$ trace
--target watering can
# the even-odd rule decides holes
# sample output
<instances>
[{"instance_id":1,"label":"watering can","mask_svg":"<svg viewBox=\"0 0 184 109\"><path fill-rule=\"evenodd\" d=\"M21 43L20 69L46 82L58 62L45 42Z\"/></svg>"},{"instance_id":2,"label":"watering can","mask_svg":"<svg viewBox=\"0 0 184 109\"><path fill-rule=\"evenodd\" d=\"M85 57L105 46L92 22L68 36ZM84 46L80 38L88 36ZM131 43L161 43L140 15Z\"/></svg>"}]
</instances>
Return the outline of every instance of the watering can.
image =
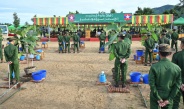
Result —
<instances>
[{"instance_id":1,"label":"watering can","mask_svg":"<svg viewBox=\"0 0 184 109\"><path fill-rule=\"evenodd\" d=\"M99 82L104 83L106 82L106 76L104 72L103 70L99 76Z\"/></svg>"}]
</instances>

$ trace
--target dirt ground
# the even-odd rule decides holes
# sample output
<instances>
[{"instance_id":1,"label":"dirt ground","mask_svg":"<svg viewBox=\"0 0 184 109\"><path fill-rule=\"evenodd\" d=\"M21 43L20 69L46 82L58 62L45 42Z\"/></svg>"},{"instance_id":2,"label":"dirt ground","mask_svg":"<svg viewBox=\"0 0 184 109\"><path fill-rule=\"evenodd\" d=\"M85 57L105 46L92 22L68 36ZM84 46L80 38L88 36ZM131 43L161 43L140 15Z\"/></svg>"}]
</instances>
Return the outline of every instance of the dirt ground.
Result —
<instances>
[{"instance_id":1,"label":"dirt ground","mask_svg":"<svg viewBox=\"0 0 184 109\"><path fill-rule=\"evenodd\" d=\"M0 106L0 109L145 109L144 102L139 91L137 87L130 86L131 93L128 94L122 93L107 93L107 86L99 86L95 85L98 76L101 71L105 71L108 81L112 82L112 74L111 69L114 65L114 61L108 61L109 53L102 54L98 53L99 42L86 42L86 48L82 50L79 54L75 53L67 54L60 54L56 52L58 44L55 42L49 42L49 48L45 50L45 57L43 60L34 62L34 65L37 66L37 70L43 69L47 69L47 78L41 83L25 82L22 87L28 88L20 91L13 96ZM143 74L148 73L150 66L144 66L140 64L136 64L133 60L133 55L137 49L144 49L138 41L134 41L132 45L132 52L131 56L129 60L129 64L127 78L130 78L129 73L133 71L138 71ZM149 107L149 85L140 85L143 94ZM2 78L7 77L7 64L3 63L4 64L0 64L0 81L2 84ZM24 64L20 64L21 76L25 74L23 70L28 65ZM7 90L4 89L0 89L0 94Z\"/></svg>"}]
</instances>

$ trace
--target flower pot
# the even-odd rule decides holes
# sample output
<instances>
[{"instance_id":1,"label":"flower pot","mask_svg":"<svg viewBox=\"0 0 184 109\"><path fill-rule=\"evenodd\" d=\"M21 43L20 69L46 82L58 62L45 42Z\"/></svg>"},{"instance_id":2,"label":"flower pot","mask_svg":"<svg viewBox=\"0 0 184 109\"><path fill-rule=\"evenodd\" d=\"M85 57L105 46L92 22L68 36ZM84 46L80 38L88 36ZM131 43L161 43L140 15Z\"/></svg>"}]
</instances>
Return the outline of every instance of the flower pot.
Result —
<instances>
[{"instance_id":1,"label":"flower pot","mask_svg":"<svg viewBox=\"0 0 184 109\"><path fill-rule=\"evenodd\" d=\"M26 74L27 75L28 75L36 70L36 66L30 66L32 67L28 67L24 68L24 70Z\"/></svg>"}]
</instances>

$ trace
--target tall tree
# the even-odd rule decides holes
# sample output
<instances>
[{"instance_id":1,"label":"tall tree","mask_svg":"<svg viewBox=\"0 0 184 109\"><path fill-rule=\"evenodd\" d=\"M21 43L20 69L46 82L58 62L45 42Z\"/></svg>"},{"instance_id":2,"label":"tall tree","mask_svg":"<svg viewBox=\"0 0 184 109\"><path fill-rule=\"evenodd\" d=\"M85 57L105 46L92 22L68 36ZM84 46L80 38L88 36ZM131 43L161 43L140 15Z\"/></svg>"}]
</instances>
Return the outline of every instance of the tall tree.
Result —
<instances>
[{"instance_id":1,"label":"tall tree","mask_svg":"<svg viewBox=\"0 0 184 109\"><path fill-rule=\"evenodd\" d=\"M29 25L29 23L27 22L25 22L25 25Z\"/></svg>"},{"instance_id":2,"label":"tall tree","mask_svg":"<svg viewBox=\"0 0 184 109\"><path fill-rule=\"evenodd\" d=\"M34 15L33 18L31 18L31 21L34 22L34 19L32 19L38 17L36 16L38 15Z\"/></svg>"},{"instance_id":3,"label":"tall tree","mask_svg":"<svg viewBox=\"0 0 184 109\"><path fill-rule=\"evenodd\" d=\"M18 16L16 12L14 12L13 16L14 20L13 23L15 28L17 28L19 26L20 22L20 18L18 18Z\"/></svg>"},{"instance_id":4,"label":"tall tree","mask_svg":"<svg viewBox=\"0 0 184 109\"><path fill-rule=\"evenodd\" d=\"M56 15L53 15L53 17L56 17Z\"/></svg>"},{"instance_id":5,"label":"tall tree","mask_svg":"<svg viewBox=\"0 0 184 109\"><path fill-rule=\"evenodd\" d=\"M162 13L164 14L170 14L168 10L167 10Z\"/></svg>"},{"instance_id":6,"label":"tall tree","mask_svg":"<svg viewBox=\"0 0 184 109\"><path fill-rule=\"evenodd\" d=\"M134 15L143 15L143 11L142 8L138 7L138 9L135 13Z\"/></svg>"},{"instance_id":7,"label":"tall tree","mask_svg":"<svg viewBox=\"0 0 184 109\"><path fill-rule=\"evenodd\" d=\"M111 13L116 13L115 9L111 9L110 12Z\"/></svg>"},{"instance_id":8,"label":"tall tree","mask_svg":"<svg viewBox=\"0 0 184 109\"><path fill-rule=\"evenodd\" d=\"M75 14L79 14L80 13L76 10Z\"/></svg>"},{"instance_id":9,"label":"tall tree","mask_svg":"<svg viewBox=\"0 0 184 109\"><path fill-rule=\"evenodd\" d=\"M152 9L150 8L143 8L143 9L139 7L138 8L138 9L135 13L134 15L149 15L154 13Z\"/></svg>"}]
</instances>

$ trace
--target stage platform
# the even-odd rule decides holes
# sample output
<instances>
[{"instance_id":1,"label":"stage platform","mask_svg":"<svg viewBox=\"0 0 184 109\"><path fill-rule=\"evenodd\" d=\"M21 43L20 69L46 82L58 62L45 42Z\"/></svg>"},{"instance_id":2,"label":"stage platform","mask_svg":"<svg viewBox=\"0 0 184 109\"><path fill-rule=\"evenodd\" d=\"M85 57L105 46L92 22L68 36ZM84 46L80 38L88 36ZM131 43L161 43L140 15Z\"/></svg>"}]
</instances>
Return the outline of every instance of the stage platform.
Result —
<instances>
[{"instance_id":1,"label":"stage platform","mask_svg":"<svg viewBox=\"0 0 184 109\"><path fill-rule=\"evenodd\" d=\"M85 41L98 42L100 40L97 38L81 38L81 41ZM57 38L50 38L50 41L53 42L57 42L58 41ZM43 42L47 42L48 40L48 38L41 38L41 40L39 41ZM140 41L142 39L140 38L132 38L132 41ZM108 39L105 40L108 41Z\"/></svg>"}]
</instances>

